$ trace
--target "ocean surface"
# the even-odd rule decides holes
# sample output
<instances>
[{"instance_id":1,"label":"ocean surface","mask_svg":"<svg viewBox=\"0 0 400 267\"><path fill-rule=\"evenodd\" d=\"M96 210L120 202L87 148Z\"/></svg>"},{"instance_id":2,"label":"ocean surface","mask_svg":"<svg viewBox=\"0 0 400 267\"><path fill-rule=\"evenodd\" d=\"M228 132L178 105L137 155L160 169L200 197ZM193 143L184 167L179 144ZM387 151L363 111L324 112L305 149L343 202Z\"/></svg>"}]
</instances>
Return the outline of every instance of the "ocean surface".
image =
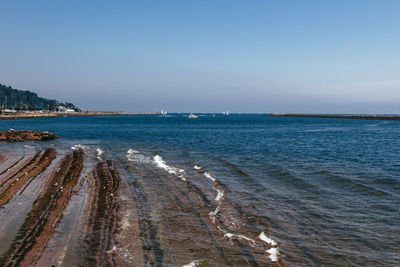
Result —
<instances>
[{"instance_id":1,"label":"ocean surface","mask_svg":"<svg viewBox=\"0 0 400 267\"><path fill-rule=\"evenodd\" d=\"M0 130L21 129L48 131L59 135L60 139L51 142L14 144L1 144L3 150L19 151L31 146L54 146L66 149L79 144L92 151L103 150L105 156L119 163L133 183L142 183L147 197L156 190L162 198L163 188L152 188L152 175L166 175L183 182L208 183L203 190L215 197L210 206L209 220L228 222L235 226L232 231L221 227L214 221L215 225L226 237L248 240L251 247L254 240L274 244L264 257L288 266L316 266L321 265L400 266L400 122L303 118L271 118L266 115L246 114L216 115L204 114L193 120L182 114L172 114L165 117L148 116L96 117L70 117L51 119L0 121ZM148 203L152 218L157 221L159 205L155 195ZM155 259L163 263L162 252Z\"/></svg>"}]
</instances>

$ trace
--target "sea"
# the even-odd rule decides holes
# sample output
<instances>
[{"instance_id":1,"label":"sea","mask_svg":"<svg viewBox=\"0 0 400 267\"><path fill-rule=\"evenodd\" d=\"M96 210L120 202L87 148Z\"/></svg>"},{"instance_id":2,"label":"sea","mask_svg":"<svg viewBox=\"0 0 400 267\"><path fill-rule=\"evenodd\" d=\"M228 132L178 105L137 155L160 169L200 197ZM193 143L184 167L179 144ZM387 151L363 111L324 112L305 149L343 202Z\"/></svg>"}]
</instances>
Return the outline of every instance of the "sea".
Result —
<instances>
[{"instance_id":1,"label":"sea","mask_svg":"<svg viewBox=\"0 0 400 267\"><path fill-rule=\"evenodd\" d=\"M241 240L250 247L260 242L269 243L268 249L265 253L266 260L290 266L400 266L400 122L360 120L269 117L265 114L197 114L198 118L190 119L187 114L169 114L165 116L64 117L57 118L0 121L0 130L21 129L48 131L60 136L58 140L46 142L30 142L15 144L1 144L2 150L21 151L33 146L53 146L65 149L78 145L117 162L134 185L143 184L143 193L149 200L146 207L155 229L161 228L166 231L158 217L167 198L161 184L156 181L158 175L173 179L189 192L196 183L208 183L202 190L202 194L210 196L208 217L225 237ZM156 231L150 237L160 241L151 244L158 246L155 258L162 265L166 253L162 242L168 243L169 234L159 237ZM198 234L188 238L201 243L202 235ZM179 216L171 208L169 216ZM207 242L203 249L207 252ZM169 196L176 193L169 191Z\"/></svg>"}]
</instances>

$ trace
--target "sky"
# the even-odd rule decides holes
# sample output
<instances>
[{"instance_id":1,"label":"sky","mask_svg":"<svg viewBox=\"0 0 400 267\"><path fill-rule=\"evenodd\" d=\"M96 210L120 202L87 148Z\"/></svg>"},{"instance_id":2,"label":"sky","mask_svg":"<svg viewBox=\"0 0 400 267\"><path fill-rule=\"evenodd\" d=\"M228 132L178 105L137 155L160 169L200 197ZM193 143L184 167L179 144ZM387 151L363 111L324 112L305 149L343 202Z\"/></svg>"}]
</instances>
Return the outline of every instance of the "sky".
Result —
<instances>
[{"instance_id":1,"label":"sky","mask_svg":"<svg viewBox=\"0 0 400 267\"><path fill-rule=\"evenodd\" d=\"M233 112L332 113L400 113L400 1L375 0L293 1L182 0L104 1L22 1L2 0L0 4L0 83L22 90L31 90L44 97L71 102L86 110L107 110L137 112L151 112L163 109L169 112L221 112L225 110Z\"/></svg>"}]
</instances>

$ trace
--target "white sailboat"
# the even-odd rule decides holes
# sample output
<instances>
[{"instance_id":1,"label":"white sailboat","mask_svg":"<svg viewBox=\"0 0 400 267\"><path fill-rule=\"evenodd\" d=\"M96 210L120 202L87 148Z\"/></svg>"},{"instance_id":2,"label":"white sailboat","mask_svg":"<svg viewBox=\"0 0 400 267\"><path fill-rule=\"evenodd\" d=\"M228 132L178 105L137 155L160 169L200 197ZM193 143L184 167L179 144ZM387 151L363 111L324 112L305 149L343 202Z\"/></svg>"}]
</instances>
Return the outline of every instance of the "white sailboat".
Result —
<instances>
[{"instance_id":1,"label":"white sailboat","mask_svg":"<svg viewBox=\"0 0 400 267\"><path fill-rule=\"evenodd\" d=\"M167 111L162 109L160 113L161 116L166 116L167 115Z\"/></svg>"},{"instance_id":2,"label":"white sailboat","mask_svg":"<svg viewBox=\"0 0 400 267\"><path fill-rule=\"evenodd\" d=\"M197 116L192 113L187 117L193 119L198 118L198 116Z\"/></svg>"}]
</instances>

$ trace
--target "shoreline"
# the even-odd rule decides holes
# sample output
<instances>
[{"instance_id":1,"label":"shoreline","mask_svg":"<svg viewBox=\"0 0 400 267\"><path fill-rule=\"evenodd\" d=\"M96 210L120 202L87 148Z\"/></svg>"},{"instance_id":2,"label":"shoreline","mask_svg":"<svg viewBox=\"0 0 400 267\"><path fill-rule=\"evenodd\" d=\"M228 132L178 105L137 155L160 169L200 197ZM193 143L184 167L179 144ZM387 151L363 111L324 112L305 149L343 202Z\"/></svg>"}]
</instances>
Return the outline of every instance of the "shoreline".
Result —
<instances>
[{"instance_id":1,"label":"shoreline","mask_svg":"<svg viewBox=\"0 0 400 267\"><path fill-rule=\"evenodd\" d=\"M350 119L369 120L400 120L400 115L333 115L325 114L327 115L321 114L289 114L273 113L268 115L270 117L289 117L310 118L317 118L338 119Z\"/></svg>"},{"instance_id":2,"label":"shoreline","mask_svg":"<svg viewBox=\"0 0 400 267\"><path fill-rule=\"evenodd\" d=\"M73 256L74 260L79 260L80 265L112 265L121 254L114 248L119 242L114 238L117 231L124 232L119 222L123 215L119 210L119 186L120 178L112 160L100 159L92 161L83 148L76 148L69 152L64 153L54 148L47 148L28 154L20 154L15 156L2 152L0 162L0 167L6 170L0 174L0 208L12 212L23 210L18 218L1 214L3 227L14 230L0 233L0 266L52 266L63 261L67 249L81 249L82 257ZM70 242L70 236L80 240L79 244ZM87 218L86 223L79 223L80 218ZM66 221L74 227L65 227ZM121 260L121 265L126 265L125 261ZM28 196L31 201L24 201Z\"/></svg>"},{"instance_id":3,"label":"shoreline","mask_svg":"<svg viewBox=\"0 0 400 267\"><path fill-rule=\"evenodd\" d=\"M280 244L266 236L264 232L268 227L266 222L254 221L246 217L241 218L242 210L231 204L229 195L225 193L223 185L208 173L198 168L193 171L187 170L176 172L177 168L167 165L159 155L156 161L145 166L136 161L120 162L107 156L107 152L99 148L75 144L71 149L65 150L54 147L34 149L16 154L0 151L0 169L4 170L0 175L0 208L4 211L0 214L3 230L0 234L0 266L44 266L73 265L90 266L95 265L134 266L158 265L189 266L199 265L238 266L254 265L269 266L275 264L280 267L279 250ZM227 214L235 217L240 227L225 219ZM147 179L131 179L139 170ZM190 171L194 178L187 181L185 177ZM153 214L157 214L162 220L156 219ZM9 216L17 212L19 216Z\"/></svg>"},{"instance_id":4,"label":"shoreline","mask_svg":"<svg viewBox=\"0 0 400 267\"><path fill-rule=\"evenodd\" d=\"M154 116L159 115L159 113L153 112L136 113L122 112L82 112L68 113L56 112L54 113L27 113L5 114L0 114L0 120L10 120L31 119L48 118L71 117L86 117L107 116Z\"/></svg>"}]
</instances>

